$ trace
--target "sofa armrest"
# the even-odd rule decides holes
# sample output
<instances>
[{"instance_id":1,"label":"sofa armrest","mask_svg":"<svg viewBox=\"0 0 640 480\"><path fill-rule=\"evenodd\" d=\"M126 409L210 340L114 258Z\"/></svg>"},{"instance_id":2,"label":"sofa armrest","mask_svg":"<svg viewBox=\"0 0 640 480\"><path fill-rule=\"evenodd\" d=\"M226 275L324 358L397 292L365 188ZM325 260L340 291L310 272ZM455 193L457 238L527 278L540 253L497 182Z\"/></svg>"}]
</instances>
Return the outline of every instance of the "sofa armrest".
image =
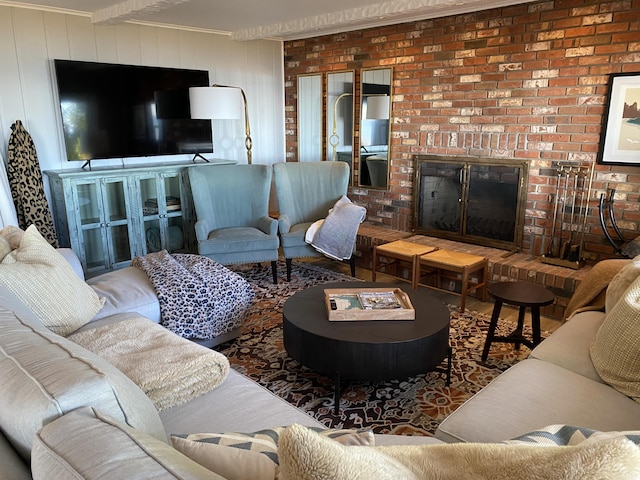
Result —
<instances>
[{"instance_id":1,"label":"sofa armrest","mask_svg":"<svg viewBox=\"0 0 640 480\"><path fill-rule=\"evenodd\" d=\"M278 220L267 216L263 216L258 221L258 228L265 233L269 235L277 235L278 229Z\"/></svg>"},{"instance_id":2,"label":"sofa armrest","mask_svg":"<svg viewBox=\"0 0 640 480\"><path fill-rule=\"evenodd\" d=\"M83 280L85 280L84 272L81 263L79 259L73 250L69 248L58 248L57 250L68 262L72 267L79 277Z\"/></svg>"}]
</instances>

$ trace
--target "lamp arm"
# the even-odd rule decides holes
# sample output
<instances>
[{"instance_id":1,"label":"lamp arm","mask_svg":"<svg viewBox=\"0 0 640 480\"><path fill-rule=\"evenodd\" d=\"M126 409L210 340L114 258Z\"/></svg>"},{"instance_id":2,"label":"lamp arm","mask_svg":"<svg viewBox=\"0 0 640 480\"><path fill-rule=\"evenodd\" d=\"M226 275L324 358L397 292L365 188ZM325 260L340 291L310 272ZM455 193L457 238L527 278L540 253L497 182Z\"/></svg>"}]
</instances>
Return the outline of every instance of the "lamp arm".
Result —
<instances>
[{"instance_id":1,"label":"lamp arm","mask_svg":"<svg viewBox=\"0 0 640 480\"><path fill-rule=\"evenodd\" d=\"M335 162L337 155L337 147L340 142L340 138L337 132L337 107L341 99L347 96L352 96L352 93L343 93L337 97L334 103L333 108L333 129L332 134L329 138L329 142L332 147L332 158Z\"/></svg>"},{"instance_id":2,"label":"lamp arm","mask_svg":"<svg viewBox=\"0 0 640 480\"><path fill-rule=\"evenodd\" d=\"M252 140L251 136L249 119L248 110L248 105L246 95L244 91L241 87L229 86L231 85L212 84L211 87L236 88L240 90L243 100L244 105L245 127L245 147L247 151L247 156L248 164L252 164Z\"/></svg>"}]
</instances>

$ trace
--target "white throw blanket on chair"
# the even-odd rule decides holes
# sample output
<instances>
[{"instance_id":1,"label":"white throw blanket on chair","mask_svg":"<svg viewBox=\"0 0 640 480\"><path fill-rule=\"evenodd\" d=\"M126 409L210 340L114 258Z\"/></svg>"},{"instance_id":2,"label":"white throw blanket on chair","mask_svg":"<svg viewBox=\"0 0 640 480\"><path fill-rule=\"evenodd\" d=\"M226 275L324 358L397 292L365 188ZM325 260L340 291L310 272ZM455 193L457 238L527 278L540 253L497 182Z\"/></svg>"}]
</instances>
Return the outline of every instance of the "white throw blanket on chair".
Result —
<instances>
[{"instance_id":1,"label":"white throw blanket on chair","mask_svg":"<svg viewBox=\"0 0 640 480\"><path fill-rule=\"evenodd\" d=\"M327 217L312 224L305 234L305 241L310 244L318 251L331 258L338 260L351 259L359 225L366 218L366 209L351 202L348 197L342 196L329 212Z\"/></svg>"}]
</instances>

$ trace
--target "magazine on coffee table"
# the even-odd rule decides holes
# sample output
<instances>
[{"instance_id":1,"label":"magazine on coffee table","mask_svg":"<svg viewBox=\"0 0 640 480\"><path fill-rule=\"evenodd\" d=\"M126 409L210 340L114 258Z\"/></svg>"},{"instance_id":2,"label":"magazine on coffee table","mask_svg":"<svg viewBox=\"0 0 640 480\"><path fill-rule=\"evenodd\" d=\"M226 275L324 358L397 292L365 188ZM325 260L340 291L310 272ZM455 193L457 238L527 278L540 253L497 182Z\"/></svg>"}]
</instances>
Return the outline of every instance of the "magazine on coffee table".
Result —
<instances>
[{"instance_id":1,"label":"magazine on coffee table","mask_svg":"<svg viewBox=\"0 0 640 480\"><path fill-rule=\"evenodd\" d=\"M338 289L324 289L329 321L385 320L415 320L415 311L407 294L400 289L386 287L388 288L360 288Z\"/></svg>"}]
</instances>

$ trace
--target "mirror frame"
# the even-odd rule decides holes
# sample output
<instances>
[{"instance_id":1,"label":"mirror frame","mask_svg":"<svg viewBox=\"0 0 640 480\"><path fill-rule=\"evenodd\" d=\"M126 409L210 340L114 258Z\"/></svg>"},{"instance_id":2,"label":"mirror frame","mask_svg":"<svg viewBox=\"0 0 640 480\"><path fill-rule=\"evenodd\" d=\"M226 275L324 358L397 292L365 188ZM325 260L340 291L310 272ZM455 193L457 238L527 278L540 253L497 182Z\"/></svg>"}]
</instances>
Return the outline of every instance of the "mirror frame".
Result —
<instances>
[{"instance_id":1,"label":"mirror frame","mask_svg":"<svg viewBox=\"0 0 640 480\"><path fill-rule=\"evenodd\" d=\"M303 162L323 160L323 74L306 74L297 76L297 121L298 161Z\"/></svg>"},{"instance_id":2,"label":"mirror frame","mask_svg":"<svg viewBox=\"0 0 640 480\"><path fill-rule=\"evenodd\" d=\"M354 170L353 166L355 141L355 85L356 79L354 70L344 70L326 73L326 97L327 101L326 108L326 159L330 161L343 161L349 164L350 171L349 184L353 185ZM346 150L339 150L341 143L344 148L350 144L350 156ZM351 88L347 88L350 82Z\"/></svg>"},{"instance_id":3,"label":"mirror frame","mask_svg":"<svg viewBox=\"0 0 640 480\"><path fill-rule=\"evenodd\" d=\"M358 151L359 155L356 161L358 176L358 186L367 188L385 190L389 190L391 149L391 128L393 88L393 66L381 68L369 68L360 70L359 95ZM388 109L386 113L386 118L377 116L370 119L364 118L367 110L365 105L368 97L388 95ZM366 158L375 156L387 158L376 158L380 166L384 166L386 171L379 174L375 171L373 181L367 167ZM373 139L376 135L378 139L386 137L386 144L375 144L376 140L369 140L369 134ZM363 145L364 141L368 142L373 141L374 145ZM373 150L367 152L366 146L373 146ZM380 146L385 146L387 150L378 150ZM370 74L376 74L377 78L372 78ZM379 89L370 85L381 85ZM378 155L383 152L387 155ZM363 149L366 153L363 157Z\"/></svg>"}]
</instances>

